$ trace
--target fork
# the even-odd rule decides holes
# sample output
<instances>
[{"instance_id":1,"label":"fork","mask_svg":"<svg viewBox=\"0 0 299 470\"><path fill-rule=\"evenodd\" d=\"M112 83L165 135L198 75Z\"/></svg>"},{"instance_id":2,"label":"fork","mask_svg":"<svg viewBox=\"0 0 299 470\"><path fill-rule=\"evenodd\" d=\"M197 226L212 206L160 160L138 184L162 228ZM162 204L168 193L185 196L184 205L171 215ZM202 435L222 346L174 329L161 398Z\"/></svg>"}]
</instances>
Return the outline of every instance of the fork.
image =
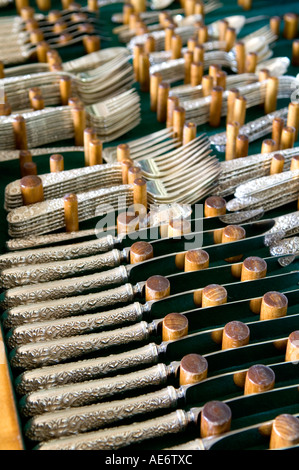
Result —
<instances>
[{"instance_id":1,"label":"fork","mask_svg":"<svg viewBox=\"0 0 299 470\"><path fill-rule=\"evenodd\" d=\"M198 125L206 123L209 121L210 106L211 100L211 96L212 95L193 100L189 100L180 102L180 106L184 107L186 114L186 120L191 121ZM239 87L240 95L246 96L246 109L255 106L264 102L266 90L266 81L262 81ZM289 98L293 92L292 85L296 79L291 76L284 76L279 77L279 81L277 97L280 98ZM223 99L221 111L221 115L225 116L227 112L227 101L228 91L223 91ZM253 135L255 139L257 137Z\"/></svg>"},{"instance_id":2,"label":"fork","mask_svg":"<svg viewBox=\"0 0 299 470\"><path fill-rule=\"evenodd\" d=\"M144 158L148 155L152 155L153 150L155 153L158 149L161 153L166 152L177 145L177 139L172 137L174 131L170 128L166 128L147 135L141 138L135 139L127 142L130 148L130 157L133 161L138 156L144 156ZM56 154L54 153L84 152L84 147L58 147L52 148L30 149L30 151L34 157ZM113 163L117 161L117 146L107 147L103 150L103 159L108 163ZM0 151L0 162L15 160L19 159L19 150L6 150L4 151Z\"/></svg>"},{"instance_id":3,"label":"fork","mask_svg":"<svg viewBox=\"0 0 299 470\"><path fill-rule=\"evenodd\" d=\"M148 160L138 163L145 166L143 173L147 181L147 190L148 204L165 204L174 202L188 204L192 204L209 194L216 184L219 173L219 163L217 158L211 155L210 145L206 136L201 136L169 154L165 154L156 162L151 173L146 165ZM7 216L9 227L9 236L17 238L30 235L47 233L64 227L63 204L63 198L49 200L29 206L25 206L14 209ZM110 204L111 210L122 204L122 207L129 207L133 199L133 185L121 185L78 194L79 214L79 221L87 220L95 216L95 210L100 203L103 209L100 215L107 212L107 208L103 204ZM170 174L166 175L166 166L168 161ZM174 172L173 168L176 162L178 163Z\"/></svg>"},{"instance_id":4,"label":"fork","mask_svg":"<svg viewBox=\"0 0 299 470\"><path fill-rule=\"evenodd\" d=\"M270 167L272 158L278 152L276 151L270 153L251 155L245 158L241 158L228 161L224 161L220 163L221 170L218 181L218 185L214 192L215 195L219 195L225 197L232 195L236 190L236 188L242 184L257 178L269 175ZM279 152L285 159L283 171L289 171L292 157L298 154L298 147L288 148L290 149L279 150Z\"/></svg>"},{"instance_id":5,"label":"fork","mask_svg":"<svg viewBox=\"0 0 299 470\"><path fill-rule=\"evenodd\" d=\"M134 81L133 66L128 62L128 58L121 54L110 61L92 71L77 76L68 72L50 72L7 78L3 79L0 83L4 86L4 91L11 108L14 111L30 109L29 89L38 87L41 91L44 100L45 106L57 106L61 104L61 99L59 82L61 78L68 77L71 81L71 97L77 96L85 105L92 104L103 99L107 99L117 92L118 94L131 88Z\"/></svg>"},{"instance_id":6,"label":"fork","mask_svg":"<svg viewBox=\"0 0 299 470\"><path fill-rule=\"evenodd\" d=\"M24 27L24 21L18 18L12 19L3 18L5 19L0 20L1 32L0 36L1 42L5 47L0 55L0 59L6 64L23 62L32 57L36 50L36 44L31 41L31 33L28 31L23 31ZM108 41L110 38L100 35L92 25L88 22L88 27L83 23L70 21L72 22L67 22L64 30L57 33L51 31L52 27L47 24L38 31L42 38L46 41L50 48L57 49L76 44L81 41L85 35L95 34L101 39ZM67 41L61 41L61 37L67 38Z\"/></svg>"},{"instance_id":7,"label":"fork","mask_svg":"<svg viewBox=\"0 0 299 470\"><path fill-rule=\"evenodd\" d=\"M273 119L276 117L282 118L286 122L288 111L288 107L285 107L273 112L251 121L244 125L239 128L239 134L242 134L248 136L250 142L252 142L270 133L271 133ZM225 152L226 142L226 132L223 132L210 136L210 141L213 146L220 152Z\"/></svg>"},{"instance_id":8,"label":"fork","mask_svg":"<svg viewBox=\"0 0 299 470\"><path fill-rule=\"evenodd\" d=\"M248 209L263 207L264 211L268 211L297 200L299 195L299 170L294 171L286 171L282 173L261 177L242 184L237 187L234 194L235 197L228 202L227 207L228 211L238 211L245 208Z\"/></svg>"},{"instance_id":9,"label":"fork","mask_svg":"<svg viewBox=\"0 0 299 470\"><path fill-rule=\"evenodd\" d=\"M162 75L162 80L171 83L184 79L184 66L185 60L183 57L178 59L170 59L170 53L164 51L161 53L150 53L150 60L151 64L150 69L150 75L157 72ZM270 30L268 35L260 35L251 38L245 41L246 53L253 51L257 52L258 56L257 60L260 65L264 61L268 60L273 54L269 47L269 46L276 38ZM211 64L217 64L229 68L236 73L237 69L237 65L234 48L229 53L222 50L217 50L209 52L205 52L204 57L204 69L207 70ZM219 47L219 42L216 43L204 43L210 47Z\"/></svg>"},{"instance_id":10,"label":"fork","mask_svg":"<svg viewBox=\"0 0 299 470\"><path fill-rule=\"evenodd\" d=\"M112 47L103 49L63 63L61 65L64 72L77 74L91 70L103 65L112 60L117 56L122 57L129 57L130 53L125 47ZM44 72L50 72L50 65L46 63L34 63L32 64L26 64L13 67L9 67L5 68L5 77L14 77L18 76Z\"/></svg>"},{"instance_id":11,"label":"fork","mask_svg":"<svg viewBox=\"0 0 299 470\"><path fill-rule=\"evenodd\" d=\"M85 107L86 121L86 126L94 128L98 138L104 142L111 141L121 136L139 124L140 120L140 98L137 92L133 90L129 90L119 95L89 106ZM62 134L65 140L74 138L75 133L71 107L67 106L61 106L23 114L25 122L26 128L28 147L32 148L42 146L52 142L60 141ZM15 116L0 117L0 150L12 149L16 146L12 124Z\"/></svg>"},{"instance_id":12,"label":"fork","mask_svg":"<svg viewBox=\"0 0 299 470\"><path fill-rule=\"evenodd\" d=\"M226 79L226 87L228 90L232 88L243 86L251 83L255 83L259 80L258 73L261 68L265 68L270 71L271 76L275 76L279 77L285 74L290 64L290 60L286 57L277 57L261 63L257 66L256 73L247 73L232 75L228 75ZM183 84L171 88L169 92L169 96L176 96L180 100L186 101L187 100L197 99L202 97L202 85L192 86L189 84Z\"/></svg>"},{"instance_id":13,"label":"fork","mask_svg":"<svg viewBox=\"0 0 299 470\"><path fill-rule=\"evenodd\" d=\"M172 15L173 21L177 28L190 28L191 36L196 30L195 23L202 19L202 15L191 15L187 17L180 15ZM136 35L136 29L130 29L129 26L124 26L120 29L119 27L116 31L118 34L118 38L119 42L125 43L129 43ZM151 34L157 31L163 31L163 26L159 23L154 24L147 24L148 34L153 35ZM174 31L178 31L177 29Z\"/></svg>"},{"instance_id":14,"label":"fork","mask_svg":"<svg viewBox=\"0 0 299 470\"><path fill-rule=\"evenodd\" d=\"M115 160L111 163L98 165L65 171L54 174L50 173L38 176L42 179L45 200L61 197L68 193L76 193L93 189L118 185L122 185L122 175L121 164ZM167 158L168 172L166 166L166 174L173 171L168 162L173 154L172 158L176 158L180 151L168 152L177 146L177 139L172 137L171 129L166 129L148 136L148 141L140 153L138 142L130 144L130 158L135 160L142 157L145 160L138 165L139 167L150 159L151 169L156 168L156 173L147 173L148 178L159 177L158 167L163 166L164 155L167 151ZM19 179L5 186L5 200L4 207L8 212L23 205L20 183ZM162 164L158 161L162 159ZM141 142L146 139L140 139ZM199 142L203 139L198 139Z\"/></svg>"},{"instance_id":15,"label":"fork","mask_svg":"<svg viewBox=\"0 0 299 470\"><path fill-rule=\"evenodd\" d=\"M151 7L153 11L142 12L139 14L140 18L145 24L149 24L157 22L159 18L160 11L156 12L152 3ZM216 0L211 0L204 4L204 13L207 14L218 9L223 5ZM167 13L171 16L174 17L178 15L184 15L184 8L164 10L168 5L160 7L160 5L157 9ZM117 13L112 16L112 22L117 23L123 24L123 13ZM156 5L161 4L161 0L159 0L154 2Z\"/></svg>"}]
</instances>

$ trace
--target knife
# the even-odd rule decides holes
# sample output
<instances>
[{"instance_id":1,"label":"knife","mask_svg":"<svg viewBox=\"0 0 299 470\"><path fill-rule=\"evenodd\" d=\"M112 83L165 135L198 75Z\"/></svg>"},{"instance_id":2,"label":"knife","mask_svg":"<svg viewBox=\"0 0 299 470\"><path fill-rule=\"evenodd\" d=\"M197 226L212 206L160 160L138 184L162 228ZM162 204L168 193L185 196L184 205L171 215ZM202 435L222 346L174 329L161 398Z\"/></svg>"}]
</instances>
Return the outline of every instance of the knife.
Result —
<instances>
[{"instance_id":1,"label":"knife","mask_svg":"<svg viewBox=\"0 0 299 470\"><path fill-rule=\"evenodd\" d=\"M148 242L162 238L159 226L155 226L148 228L143 228L128 235L122 234L115 236L116 226L107 228L108 235L100 237L98 229L93 229L77 232L57 234L52 234L35 237L39 241L39 245L46 245L46 248L36 248L32 251L32 238L24 240L23 245L21 239L11 240L8 247L12 251L0 256L0 270L21 264L36 264L58 260L62 260L73 259L87 255L91 256L96 254L118 248L119 250L130 247L134 242L140 240ZM192 232L207 231L219 229L231 224L244 224L246 221L253 220L263 215L260 210L253 210L213 217L207 217L192 219L190 221ZM19 248L20 246L26 248L30 242L29 250ZM63 240L71 242L66 245L61 243ZM86 238L91 238L91 240L83 241L77 241Z\"/></svg>"},{"instance_id":2,"label":"knife","mask_svg":"<svg viewBox=\"0 0 299 470\"><path fill-rule=\"evenodd\" d=\"M28 369L59 363L94 353L100 354L112 348L115 348L132 346L137 343L143 343L155 340L161 332L163 327L166 328L169 321L180 322L180 329L175 333L180 334L187 334L188 328L188 316L177 313L164 309L165 313L170 312L166 316L150 323L143 321L126 327L109 330L104 332L73 336L38 342L32 342L18 346L10 352L10 362L12 367ZM243 295L241 292L235 293L241 285L235 284L224 286L230 299L239 299L248 295L248 288L243 289ZM210 315L210 311L203 308L199 315ZM162 335L162 344L166 341L164 335ZM264 329L264 322L262 322L260 328ZM272 285L276 282L269 278ZM197 323L192 314L193 323Z\"/></svg>"},{"instance_id":3,"label":"knife","mask_svg":"<svg viewBox=\"0 0 299 470\"><path fill-rule=\"evenodd\" d=\"M81 449L104 450L116 450L146 441L153 438L187 431L189 427L193 428L198 426L198 422L202 407L197 407L187 411L178 408L175 412L142 422L137 422L127 425L90 432L82 433L75 436L65 437L42 442L35 447L35 450L77 450ZM245 396L222 402L229 406L233 419L234 425L246 418L252 426L260 421L260 414L266 410L266 414L271 420L277 415L277 403L283 401L287 401L287 407L281 407L282 412L289 408L290 403L293 405L298 403L298 383L297 386L289 387L285 387L254 395Z\"/></svg>"},{"instance_id":4,"label":"knife","mask_svg":"<svg viewBox=\"0 0 299 470\"><path fill-rule=\"evenodd\" d=\"M8 289L4 294L2 305L3 309L27 303L33 303L50 299L53 300L58 298L69 297L75 294L79 294L97 289L101 289L102 283L102 276L97 273L84 276L74 277L70 279L62 279L54 281L40 283L23 286L19 286ZM177 258L175 257L173 264L173 256L168 256L163 260L168 265L163 268L166 275L176 272L181 272L182 270L177 268ZM215 266L221 266L219 269L223 269L221 262L217 258L210 260L208 249L213 247L207 247L203 250L206 252L205 256L210 267ZM146 245L141 247L143 251L142 257L151 256L155 245ZM119 269L110 272L117 274L110 277L111 281L109 286L122 283L117 275ZM127 280L130 268L133 268L134 264L125 267L120 267L121 272L126 269L124 276ZM162 268L159 265L160 257L157 263L153 263L154 265L158 264L158 275ZM50 271L51 264L42 266L45 269L47 265ZM135 251L139 254L139 248L136 247ZM293 261L297 258L295 254L291 261ZM35 265L36 269L43 265ZM104 284L103 288L108 287ZM281 260L286 264L284 259ZM232 270L230 267L227 271ZM280 256L279 253L276 257Z\"/></svg>"},{"instance_id":5,"label":"knife","mask_svg":"<svg viewBox=\"0 0 299 470\"><path fill-rule=\"evenodd\" d=\"M135 391L134 395L144 387L148 388L149 383L147 378L147 385L143 383L143 377L154 376L158 377L158 369L160 369L160 382L150 383L151 388L156 388L158 384L166 386L176 385L180 374L180 388L174 392L173 390L166 401L153 400L151 409L147 409L146 413L153 412L159 408L175 406L177 401L186 397L185 385L193 403L204 402L206 396L217 400L221 396L229 397L237 395L244 386L246 371L222 373L219 369L216 375L206 379L209 364L204 356L196 354L185 355L181 363L174 361L167 366L162 364L142 371L135 372L112 378L110 384L104 379L90 382L88 387L87 383L75 385L73 391L71 386L60 387L49 390L49 396L46 390L36 391L22 398L21 407L24 414L29 416L51 411L86 405L98 404L92 409L100 411L102 406L98 402L105 401L111 397L115 399L121 393L123 401L128 399L122 396ZM283 362L283 367L275 365L275 371L278 367L278 372L275 376L276 387L282 381L290 385L298 380L298 365L293 362ZM250 323L250 333L255 342L259 340L259 332L255 330L255 323ZM134 410L134 400L131 400L130 410L137 413L141 412L137 404ZM97 420L93 419L93 423L89 423L88 426L98 426ZM282 329L288 333L291 329L285 324ZM276 328L276 335L282 322L278 321ZM120 418L114 416L113 421L123 418L120 414ZM81 422L84 417L84 409L82 409ZM193 384L197 381L201 383L198 387ZM199 361L199 367L195 368L196 361ZM294 318L290 326L294 326ZM155 391L149 396L154 397ZM138 398L137 403L143 403ZM220 358L220 365L224 360ZM214 344L213 350L217 352ZM72 413L67 412L68 417ZM208 341L207 337L202 339ZM203 350L209 352L208 348ZM142 413L146 412L144 407ZM191 389L187 388L193 385Z\"/></svg>"},{"instance_id":6,"label":"knife","mask_svg":"<svg viewBox=\"0 0 299 470\"><path fill-rule=\"evenodd\" d=\"M128 283L120 287L101 292L91 293L90 294L60 299L52 300L14 307L6 311L3 316L3 323L6 328L9 328L23 324L72 316L77 313L81 314L92 311L99 308L107 308L108 305L124 304L132 301L137 295L141 295L150 284L155 284L155 293L156 298L160 298L164 295L169 295L170 289L181 294L186 304L182 311L198 306L195 294L190 293L183 296L182 291L190 288L192 278L197 289L204 286L209 278L204 276L207 271L198 271L193 273L182 273L179 276L171 278L171 286L169 280L160 276L152 276L144 283L140 282L134 285ZM146 311L151 309L153 304L147 302L147 295L145 306L141 307L135 304L135 307L140 308ZM181 313L178 309L180 306L173 306L171 311ZM263 258L254 258L259 260L259 263L265 265ZM184 284L185 274L188 284ZM158 285L154 282L157 278L159 281ZM215 283L216 278L210 280ZM176 300L180 301L180 297L176 297ZM242 287L242 282L238 284ZM170 261L175 262L173 258ZM225 244L221 246L225 248Z\"/></svg>"},{"instance_id":7,"label":"knife","mask_svg":"<svg viewBox=\"0 0 299 470\"><path fill-rule=\"evenodd\" d=\"M13 303L18 297L24 303L29 303L34 304L36 300L45 303L48 297L54 300L55 304L55 298L72 296L74 293L80 293L80 286L84 285L86 289L90 291L103 289L109 285L121 285L128 280L129 276L133 282L138 277L146 280L147 274L156 273L170 274L179 271L176 266L176 255L171 254L160 258L149 260L155 262L151 264L145 264L148 262L139 263L135 265L123 266L94 275L91 277L74 278L58 282L50 283L43 283L31 286L24 286L9 292L6 298L7 302ZM228 243L217 246L207 247L204 251L206 252L205 256L210 256L215 263L220 251L224 256L232 249L234 253L242 249L245 251L249 247L262 245L264 236L258 236L250 239L240 240L232 243ZM113 303L131 301L134 296L142 291L142 283L138 282L135 287L130 284L126 284L119 288L119 292L115 291L115 297ZM100 292L85 296L85 300L92 298L94 303L96 300L95 307L97 304L97 300L103 299L103 293ZM67 302L71 304L73 302L78 303L74 298L70 298ZM143 266L145 266L147 273L144 273ZM80 301L84 301L84 296L81 296ZM109 299L107 298L106 304L109 304Z\"/></svg>"},{"instance_id":8,"label":"knife","mask_svg":"<svg viewBox=\"0 0 299 470\"><path fill-rule=\"evenodd\" d=\"M250 344L236 349L220 350L206 354L202 349L199 340L200 336L194 334L184 339L184 344L182 339L164 344L159 348L153 344L148 344L148 351L156 349L156 356L152 361L144 362L140 366L154 365L160 362L156 367L147 368L127 375L84 381L80 383L70 383L47 388L47 384L43 382L43 389L36 390L24 396L20 403L20 408L25 415L33 415L56 410L68 408L71 404L75 406L89 405L109 396L128 391L165 383L173 374L177 366L174 362L190 354L202 355L207 362L209 379L230 372L238 372L237 379L239 383L243 377L238 373L256 363L269 364L284 361L285 357L285 346L288 336ZM17 385L19 390L29 389L25 374L19 380ZM31 372L31 377L47 377L46 368ZM137 350L128 351L127 356L146 352L144 347L143 351ZM277 349L283 343L284 349ZM53 369L48 368L48 376ZM65 370L62 365L59 371ZM104 364L106 358L101 358ZM120 386L119 392L115 389ZM111 362L115 357L110 357Z\"/></svg>"},{"instance_id":9,"label":"knife","mask_svg":"<svg viewBox=\"0 0 299 470\"><path fill-rule=\"evenodd\" d=\"M231 431L220 436L211 437L204 439L196 439L192 441L172 447L165 448L162 450L179 451L202 450L228 450L226 449L235 450L265 450L269 449L269 444L271 431L274 420L264 421L244 428ZM299 444L294 446L281 448L278 450L298 451ZM291 416L299 418L298 411Z\"/></svg>"},{"instance_id":10,"label":"knife","mask_svg":"<svg viewBox=\"0 0 299 470\"><path fill-rule=\"evenodd\" d=\"M98 403L86 406L71 407L64 410L48 412L34 416L26 423L24 431L27 438L37 441L47 440L102 428L127 418L132 418L140 415L144 416L162 410L174 408L188 408L192 406L204 406L207 396L212 400L233 400L245 394L243 389L235 385L233 378L233 372L210 380L204 389L212 394L203 395L201 386L208 380L194 384L185 384L177 388L171 385L163 389L135 397L124 398L110 402ZM275 376L275 389L298 383L298 368L292 363L278 363L270 366ZM280 408L288 405L295 405L294 396L284 395L285 402L280 403ZM255 408L255 413L260 411ZM260 404L264 405L262 399ZM217 393L214 392L217 386Z\"/></svg>"},{"instance_id":11,"label":"knife","mask_svg":"<svg viewBox=\"0 0 299 470\"><path fill-rule=\"evenodd\" d=\"M128 259L128 251L125 247L123 251L118 250L114 250L98 255L72 260L15 267L2 270L1 275L1 286L6 289L17 286L57 280L73 276L78 273L91 272L96 272L116 266L118 266L124 261ZM152 242L155 258L147 261L152 261L154 265L159 266L161 257L170 256L175 257L174 253L186 252L189 249L201 248L206 245L211 258L221 257L222 251L218 251L214 243L213 231L204 232L200 231L191 233L177 238L171 238L156 240ZM257 248L262 248L266 242L268 245L274 235L267 237L267 233L275 224L274 218L273 219L246 224L242 227L246 230L247 238L243 248L248 250L250 242ZM139 276L144 270L139 263L135 265L122 266L119 268L125 270L125 276L129 278L133 271L138 273L135 278ZM231 243L226 243L227 249L224 253L233 252L237 254L243 253L234 251ZM283 237L284 233L280 232L276 235ZM144 269L148 269L147 264Z\"/></svg>"},{"instance_id":12,"label":"knife","mask_svg":"<svg viewBox=\"0 0 299 470\"><path fill-rule=\"evenodd\" d=\"M78 315L52 320L28 323L11 328L6 336L6 341L11 349L26 343L51 340L54 339L84 334L127 325L131 325L136 322L144 321L148 322L158 320L163 314L159 309L151 308L145 309L141 303L136 302L123 307L106 311L97 312L83 315ZM251 317L252 313L250 309L250 301L245 300L241 301L231 302L222 305L221 309L210 306L213 312L211 316L202 315L201 309L183 311L189 322L189 329L193 330L201 328L207 328L233 320L240 320ZM229 266L208 269L204 281L210 284L216 279L222 284L228 283L231 280ZM203 285L203 280L194 274L186 277L186 285L192 288ZM289 311L292 306L297 304L298 298L297 289L287 294ZM275 264L278 260L265 258L268 266L268 270L272 275L276 274ZM179 293L177 289L184 286L171 280L173 294ZM296 275L292 274L288 281L292 284L292 278L296 284ZM221 277L222 271L227 272L228 277ZM282 283L278 288L288 287ZM164 314L172 313L165 310ZM272 262L274 266L272 270ZM213 270L217 269L217 273Z\"/></svg>"}]
</instances>

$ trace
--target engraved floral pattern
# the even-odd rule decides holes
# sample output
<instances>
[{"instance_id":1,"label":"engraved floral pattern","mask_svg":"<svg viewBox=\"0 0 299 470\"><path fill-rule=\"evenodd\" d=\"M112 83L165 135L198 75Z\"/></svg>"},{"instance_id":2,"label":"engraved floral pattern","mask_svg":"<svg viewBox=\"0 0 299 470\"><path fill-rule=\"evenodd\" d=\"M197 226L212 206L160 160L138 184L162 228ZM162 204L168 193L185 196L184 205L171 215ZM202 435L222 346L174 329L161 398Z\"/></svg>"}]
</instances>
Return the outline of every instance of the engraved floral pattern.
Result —
<instances>
[{"instance_id":1,"label":"engraved floral pattern","mask_svg":"<svg viewBox=\"0 0 299 470\"><path fill-rule=\"evenodd\" d=\"M134 295L133 285L127 283L120 287L93 294L79 296L38 303L15 307L7 311L4 321L5 327L10 328L21 324L51 319L68 317L101 307L105 307L119 303L125 303L132 300ZM108 278L103 277L105 273L101 273L103 281Z\"/></svg>"},{"instance_id":2,"label":"engraved floral pattern","mask_svg":"<svg viewBox=\"0 0 299 470\"><path fill-rule=\"evenodd\" d=\"M111 347L122 345L124 346L128 344L145 340L150 336L151 330L150 325L144 321L130 326L108 331L53 340L34 343L29 343L18 347L12 352L11 359L11 363L12 367L16 367L28 369L59 363L69 359L73 359L77 357L83 356L89 353L98 351L100 352Z\"/></svg>"},{"instance_id":3,"label":"engraved floral pattern","mask_svg":"<svg viewBox=\"0 0 299 470\"><path fill-rule=\"evenodd\" d=\"M34 417L30 421L27 425L27 429L26 436L37 441L41 441L61 437L104 427L112 423L134 416L153 412L156 410L166 409L175 406L177 401L176 390L170 386L166 388L152 393L132 398L105 403L98 404L77 408L70 408L63 411L52 413L48 413Z\"/></svg>"},{"instance_id":4,"label":"engraved floral pattern","mask_svg":"<svg viewBox=\"0 0 299 470\"><path fill-rule=\"evenodd\" d=\"M23 344L34 342L52 340L58 338L73 336L90 332L106 328L111 326L115 326L140 321L142 317L143 307L140 303L137 302L120 308L97 313L87 314L79 316L73 316L64 319L25 324L15 328L11 331L11 335L7 338L7 343L12 349Z\"/></svg>"},{"instance_id":5,"label":"engraved floral pattern","mask_svg":"<svg viewBox=\"0 0 299 470\"><path fill-rule=\"evenodd\" d=\"M37 447L41 450L116 450L144 440L169 434L181 432L186 429L188 422L186 414L183 410L177 410L176 412L154 419L132 424L128 426L121 426L117 428L106 429L94 432L80 434L71 438L64 438L43 442Z\"/></svg>"},{"instance_id":6,"label":"engraved floral pattern","mask_svg":"<svg viewBox=\"0 0 299 470\"><path fill-rule=\"evenodd\" d=\"M118 266L122 259L122 255L120 251L116 250L112 250L103 254L70 260L48 263L39 264L10 268L2 271L1 276L1 282L3 287L7 289L17 286L42 283L72 276L73 275L91 271L99 271L104 268Z\"/></svg>"},{"instance_id":7,"label":"engraved floral pattern","mask_svg":"<svg viewBox=\"0 0 299 470\"><path fill-rule=\"evenodd\" d=\"M70 384L70 391L75 390L78 383L88 380L90 384L92 379L96 379L114 373L142 365L144 366L155 364L158 359L158 349L154 342L140 348L113 355L106 357L85 360L45 367L25 372L21 374L16 382L16 389L19 394L24 394L39 390L47 389L46 397L52 392L53 387L56 391L58 386ZM113 386L113 378L109 377L106 382L108 387ZM143 380L147 380L142 372Z\"/></svg>"}]
</instances>

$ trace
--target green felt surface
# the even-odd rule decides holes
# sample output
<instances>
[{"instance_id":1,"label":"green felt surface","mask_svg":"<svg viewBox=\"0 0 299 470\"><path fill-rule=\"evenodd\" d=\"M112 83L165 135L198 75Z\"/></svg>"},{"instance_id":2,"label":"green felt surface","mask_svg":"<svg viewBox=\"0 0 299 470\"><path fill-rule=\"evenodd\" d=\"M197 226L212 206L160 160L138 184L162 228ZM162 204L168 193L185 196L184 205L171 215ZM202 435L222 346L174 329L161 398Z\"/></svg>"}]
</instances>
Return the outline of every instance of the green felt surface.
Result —
<instances>
[{"instance_id":1,"label":"green felt surface","mask_svg":"<svg viewBox=\"0 0 299 470\"><path fill-rule=\"evenodd\" d=\"M290 11L299 13L299 2L290 0L283 2L276 0L269 1L263 0L253 0L253 10L245 11L238 7L236 0L222 0L223 7L218 10L207 15L206 20L207 24L225 16L241 14L249 18L255 16L266 15L265 19L248 24L244 27L239 35L240 38L267 24L271 16L283 14ZM5 252L5 243L8 238L7 232L6 213L3 208L5 186L12 181L19 178L19 168L18 161L0 163L0 252ZM140 92L142 111L142 121L140 125L113 143L105 144L109 146L128 141L166 127L157 121L155 114L149 109L149 94ZM103 31L111 33L112 41L102 41L102 47L118 46L117 37L112 35L112 28L116 25L111 22L111 14L122 11L122 3L112 5L101 8L101 19L103 23ZM273 57L286 56L291 58L292 41L280 37L273 47ZM65 169L78 168L83 165L83 156L79 152L65 155ZM74 47L61 50L63 60L70 60L84 54L82 44ZM48 172L49 168L48 156L34 158L40 174ZM265 218L298 210L295 202L270 213L265 214ZM209 134L224 131L224 119L222 119L221 127L217 130L213 129L207 124L198 127L198 134L205 132ZM263 109L258 107L247 110L246 122L263 115ZM262 139L250 144L249 154L252 155L260 152ZM145 444L145 448L158 448L162 445L158 439ZM0 11L0 15L12 15L16 12L11 6ZM287 74L295 76L299 73L299 67L290 66ZM163 440L163 447L175 444L171 437ZM82 228L93 227L97 221L93 220L82 224ZM186 441L190 432L190 439L194 438L194 429L192 429L183 436ZM288 105L288 100L279 100L278 108ZM261 421L269 419L269 414L260 414ZM52 3L52 9L60 7L60 2L56 1ZM266 248L259 254L263 256L270 256ZM289 270L298 268L298 263L294 263ZM65 145L73 145L73 142L60 142ZM224 155L215 153L222 161ZM293 408L289 407L288 412L297 412ZM289 290L296 288L296 286L289 286ZM135 448L143 450L143 445ZM139 92L139 87L137 83L135 87ZM295 307L291 313L297 313ZM26 443L27 447L31 447L31 443ZM172 7L179 7L175 2ZM261 443L261 448L268 443ZM279 355L278 360L284 360ZM246 420L241 425L247 425ZM86 3L81 1L82 6ZM32 6L35 3L31 1ZM176 441L179 442L179 436Z\"/></svg>"}]
</instances>

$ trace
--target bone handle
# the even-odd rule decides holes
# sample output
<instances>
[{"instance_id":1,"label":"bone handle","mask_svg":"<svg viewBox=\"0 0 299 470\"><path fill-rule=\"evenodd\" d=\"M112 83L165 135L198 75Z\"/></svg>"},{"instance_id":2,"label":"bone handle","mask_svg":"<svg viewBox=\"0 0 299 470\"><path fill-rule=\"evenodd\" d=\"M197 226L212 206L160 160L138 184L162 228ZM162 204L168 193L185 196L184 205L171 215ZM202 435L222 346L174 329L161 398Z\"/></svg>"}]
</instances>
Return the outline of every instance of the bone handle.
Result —
<instances>
[{"instance_id":1,"label":"bone handle","mask_svg":"<svg viewBox=\"0 0 299 470\"><path fill-rule=\"evenodd\" d=\"M156 410L168 409L177 405L178 396L174 387L168 385L168 387L158 391L130 398L80 407L72 407L58 412L50 413L46 413L33 417L27 424L25 431L26 436L31 439L37 441L43 441L88 431L101 428L124 419L152 412Z\"/></svg>"},{"instance_id":2,"label":"bone handle","mask_svg":"<svg viewBox=\"0 0 299 470\"><path fill-rule=\"evenodd\" d=\"M11 328L25 323L36 322L68 317L97 309L101 307L105 307L119 303L126 303L132 301L137 291L132 285L127 283L116 288L107 290L97 293L93 293L88 295L84 295L33 304L18 306L7 311L3 320L5 327ZM103 281L107 280L106 272L102 274Z\"/></svg>"},{"instance_id":3,"label":"bone handle","mask_svg":"<svg viewBox=\"0 0 299 470\"><path fill-rule=\"evenodd\" d=\"M18 251L6 253L0 256L0 270L8 269L14 266L28 264L35 264L48 263L56 261L68 260L78 258L95 255L101 252L105 252L114 248L115 238L109 235L102 238L79 243L53 247L32 249L30 250Z\"/></svg>"},{"instance_id":4,"label":"bone handle","mask_svg":"<svg viewBox=\"0 0 299 470\"><path fill-rule=\"evenodd\" d=\"M3 270L1 276L2 287L8 289L13 287L52 281L77 275L89 271L98 271L104 268L118 266L122 260L122 253L118 250L113 250L103 254L72 260L41 264L31 265L33 266L16 267Z\"/></svg>"},{"instance_id":5,"label":"bone handle","mask_svg":"<svg viewBox=\"0 0 299 470\"><path fill-rule=\"evenodd\" d=\"M99 331L102 329L113 326L121 326L127 323L134 323L142 320L143 309L141 303L135 302L135 303L115 309L102 312L68 317L64 319L52 320L42 322L28 323L12 329L7 337L7 343L11 349L15 348L24 344L35 342L53 340L59 338L67 337L89 333L95 330Z\"/></svg>"},{"instance_id":6,"label":"bone handle","mask_svg":"<svg viewBox=\"0 0 299 470\"><path fill-rule=\"evenodd\" d=\"M36 450L74 450L85 449L94 450L115 450L135 444L154 437L157 438L172 433L182 432L186 429L188 422L186 414L183 410L176 410L175 412L150 420L138 423L134 423L127 426L123 426L87 433L83 433L73 437L69 437L43 442L37 446Z\"/></svg>"},{"instance_id":7,"label":"bone handle","mask_svg":"<svg viewBox=\"0 0 299 470\"><path fill-rule=\"evenodd\" d=\"M86 355L95 352L100 352L109 348L145 340L151 335L151 328L147 322L141 322L134 325L104 332L75 336L67 338L61 338L54 340L35 343L31 343L20 346L14 350L11 355L11 366L26 369L30 369L60 363L66 360L73 360L78 357Z\"/></svg>"}]
</instances>

